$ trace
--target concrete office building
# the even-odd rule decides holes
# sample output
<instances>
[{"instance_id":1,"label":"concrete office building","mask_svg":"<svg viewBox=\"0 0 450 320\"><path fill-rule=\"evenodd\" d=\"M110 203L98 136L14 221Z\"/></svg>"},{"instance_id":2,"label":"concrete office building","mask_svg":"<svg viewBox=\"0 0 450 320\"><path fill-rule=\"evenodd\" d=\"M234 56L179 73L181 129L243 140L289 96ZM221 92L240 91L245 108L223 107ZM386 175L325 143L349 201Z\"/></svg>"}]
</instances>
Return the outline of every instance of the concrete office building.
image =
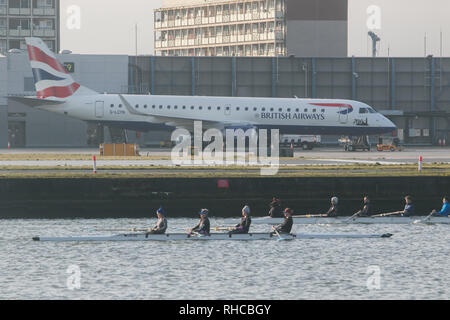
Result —
<instances>
[{"instance_id":1,"label":"concrete office building","mask_svg":"<svg viewBox=\"0 0 450 320\"><path fill-rule=\"evenodd\" d=\"M4 53L11 49L26 49L25 38L30 36L39 37L45 42L52 51L58 52L60 47L60 0L0 0L0 53Z\"/></svg>"},{"instance_id":2,"label":"concrete office building","mask_svg":"<svg viewBox=\"0 0 450 320\"><path fill-rule=\"evenodd\" d=\"M165 56L286 56L293 55L299 57L347 57L348 11L348 0L185 0L164 0L162 8L155 10L154 14L155 44L155 54Z\"/></svg>"}]
</instances>

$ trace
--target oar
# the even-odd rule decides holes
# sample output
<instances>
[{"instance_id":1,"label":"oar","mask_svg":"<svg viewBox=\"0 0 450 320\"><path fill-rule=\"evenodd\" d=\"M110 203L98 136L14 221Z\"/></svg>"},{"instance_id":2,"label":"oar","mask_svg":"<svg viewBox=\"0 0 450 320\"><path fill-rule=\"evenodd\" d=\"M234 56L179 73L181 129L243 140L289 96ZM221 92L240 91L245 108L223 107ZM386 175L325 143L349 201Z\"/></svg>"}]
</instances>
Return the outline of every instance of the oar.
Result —
<instances>
[{"instance_id":1,"label":"oar","mask_svg":"<svg viewBox=\"0 0 450 320\"><path fill-rule=\"evenodd\" d=\"M215 227L214 230L217 231L230 231L234 229L235 228L229 227Z\"/></svg>"},{"instance_id":2,"label":"oar","mask_svg":"<svg viewBox=\"0 0 450 320\"><path fill-rule=\"evenodd\" d=\"M277 241L281 241L285 240L280 234L277 229L273 226L272 227L273 231L274 230L278 237Z\"/></svg>"},{"instance_id":3,"label":"oar","mask_svg":"<svg viewBox=\"0 0 450 320\"><path fill-rule=\"evenodd\" d=\"M382 217L401 214L403 213L403 211L400 211L396 212L386 213L374 215L371 217Z\"/></svg>"},{"instance_id":4,"label":"oar","mask_svg":"<svg viewBox=\"0 0 450 320\"><path fill-rule=\"evenodd\" d=\"M413 222L414 224L419 223L423 223L427 221L428 220L433 216L434 212L431 212L428 216L421 220L416 220Z\"/></svg>"},{"instance_id":5,"label":"oar","mask_svg":"<svg viewBox=\"0 0 450 320\"><path fill-rule=\"evenodd\" d=\"M355 216L359 215L359 212L356 213L352 215L352 216L347 219L342 222L345 223L346 223L352 220Z\"/></svg>"},{"instance_id":6,"label":"oar","mask_svg":"<svg viewBox=\"0 0 450 320\"><path fill-rule=\"evenodd\" d=\"M88 231L92 231L117 232L146 232L151 230L151 228L145 229L139 229L135 228L127 229L104 229L90 228L92 229L88 229Z\"/></svg>"},{"instance_id":7,"label":"oar","mask_svg":"<svg viewBox=\"0 0 450 320\"><path fill-rule=\"evenodd\" d=\"M325 214L319 214L311 215L313 214L309 214L305 215L296 215L291 217L296 218L307 218L322 217L327 217L327 215Z\"/></svg>"}]
</instances>

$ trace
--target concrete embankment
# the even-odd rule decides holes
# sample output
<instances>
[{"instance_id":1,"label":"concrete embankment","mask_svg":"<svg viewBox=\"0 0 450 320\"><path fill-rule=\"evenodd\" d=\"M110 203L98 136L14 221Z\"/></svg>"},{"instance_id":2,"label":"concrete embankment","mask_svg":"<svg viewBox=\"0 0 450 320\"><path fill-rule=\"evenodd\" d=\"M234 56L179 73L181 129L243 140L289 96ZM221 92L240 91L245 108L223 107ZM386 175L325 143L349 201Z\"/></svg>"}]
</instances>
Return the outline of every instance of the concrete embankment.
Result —
<instances>
[{"instance_id":1,"label":"concrete embankment","mask_svg":"<svg viewBox=\"0 0 450 320\"><path fill-rule=\"evenodd\" d=\"M331 196L339 196L341 214L349 215L360 209L363 195L370 195L376 212L389 212L403 209L403 197L408 194L414 196L417 214L428 214L432 208L440 208L442 196L450 190L450 177L427 176L425 177L338 177L326 178L322 177L286 178L234 178L222 180L214 178L158 178L152 179L124 178L120 179L56 178L6 178L0 180L0 218L75 218L154 217L155 210L161 205L165 207L170 217L196 217L200 208L209 208L213 217L227 217L238 216L243 205L247 204L252 206L252 216L263 216L267 214L269 201L274 195L282 199L283 206L293 208L297 214L322 213L327 210Z\"/></svg>"}]
</instances>

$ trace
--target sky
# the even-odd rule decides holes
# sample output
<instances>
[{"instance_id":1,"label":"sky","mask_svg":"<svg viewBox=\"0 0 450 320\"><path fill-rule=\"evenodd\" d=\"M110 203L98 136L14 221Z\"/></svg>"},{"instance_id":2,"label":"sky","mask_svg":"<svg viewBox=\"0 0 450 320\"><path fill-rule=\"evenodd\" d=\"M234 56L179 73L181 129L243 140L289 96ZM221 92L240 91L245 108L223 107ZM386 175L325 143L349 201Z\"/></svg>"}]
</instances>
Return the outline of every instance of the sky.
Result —
<instances>
[{"instance_id":1,"label":"sky","mask_svg":"<svg viewBox=\"0 0 450 320\"><path fill-rule=\"evenodd\" d=\"M432 54L436 56L440 55L441 48L440 41L442 30L442 48L443 56L450 56L450 0L349 0L349 33L348 56L371 56L371 41L367 34L369 27L380 37L381 41L378 46L380 56L412 57L425 56L425 37L426 39L426 55ZM125 54L134 55L136 50L136 24L138 32L138 54L148 55L153 53L153 10L161 6L162 0L129 0L125 1L111 0L61 0L61 49L67 49L75 53L104 54Z\"/></svg>"}]
</instances>

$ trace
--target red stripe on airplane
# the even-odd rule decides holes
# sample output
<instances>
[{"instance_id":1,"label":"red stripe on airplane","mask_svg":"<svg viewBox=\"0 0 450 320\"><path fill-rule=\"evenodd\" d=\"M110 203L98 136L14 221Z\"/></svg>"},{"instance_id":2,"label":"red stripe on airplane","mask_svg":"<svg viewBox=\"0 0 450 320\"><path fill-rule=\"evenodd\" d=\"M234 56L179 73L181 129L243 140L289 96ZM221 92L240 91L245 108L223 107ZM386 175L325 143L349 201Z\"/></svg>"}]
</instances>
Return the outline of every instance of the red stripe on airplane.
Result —
<instances>
[{"instance_id":1,"label":"red stripe on airplane","mask_svg":"<svg viewBox=\"0 0 450 320\"><path fill-rule=\"evenodd\" d=\"M46 54L41 50L38 48L33 46L27 45L28 52L30 61L37 61L48 65L57 71L63 73L68 74L67 70L63 67L59 61L51 57Z\"/></svg>"},{"instance_id":2,"label":"red stripe on airplane","mask_svg":"<svg viewBox=\"0 0 450 320\"><path fill-rule=\"evenodd\" d=\"M338 107L349 108L353 109L353 107L352 106L348 104L330 103L310 103L310 105L318 106L329 107Z\"/></svg>"},{"instance_id":3,"label":"red stripe on airplane","mask_svg":"<svg viewBox=\"0 0 450 320\"><path fill-rule=\"evenodd\" d=\"M66 98L74 94L80 87L81 86L77 83L72 83L71 85L62 87L51 87L37 92L37 97L41 99L44 99L50 97L62 98Z\"/></svg>"}]
</instances>

